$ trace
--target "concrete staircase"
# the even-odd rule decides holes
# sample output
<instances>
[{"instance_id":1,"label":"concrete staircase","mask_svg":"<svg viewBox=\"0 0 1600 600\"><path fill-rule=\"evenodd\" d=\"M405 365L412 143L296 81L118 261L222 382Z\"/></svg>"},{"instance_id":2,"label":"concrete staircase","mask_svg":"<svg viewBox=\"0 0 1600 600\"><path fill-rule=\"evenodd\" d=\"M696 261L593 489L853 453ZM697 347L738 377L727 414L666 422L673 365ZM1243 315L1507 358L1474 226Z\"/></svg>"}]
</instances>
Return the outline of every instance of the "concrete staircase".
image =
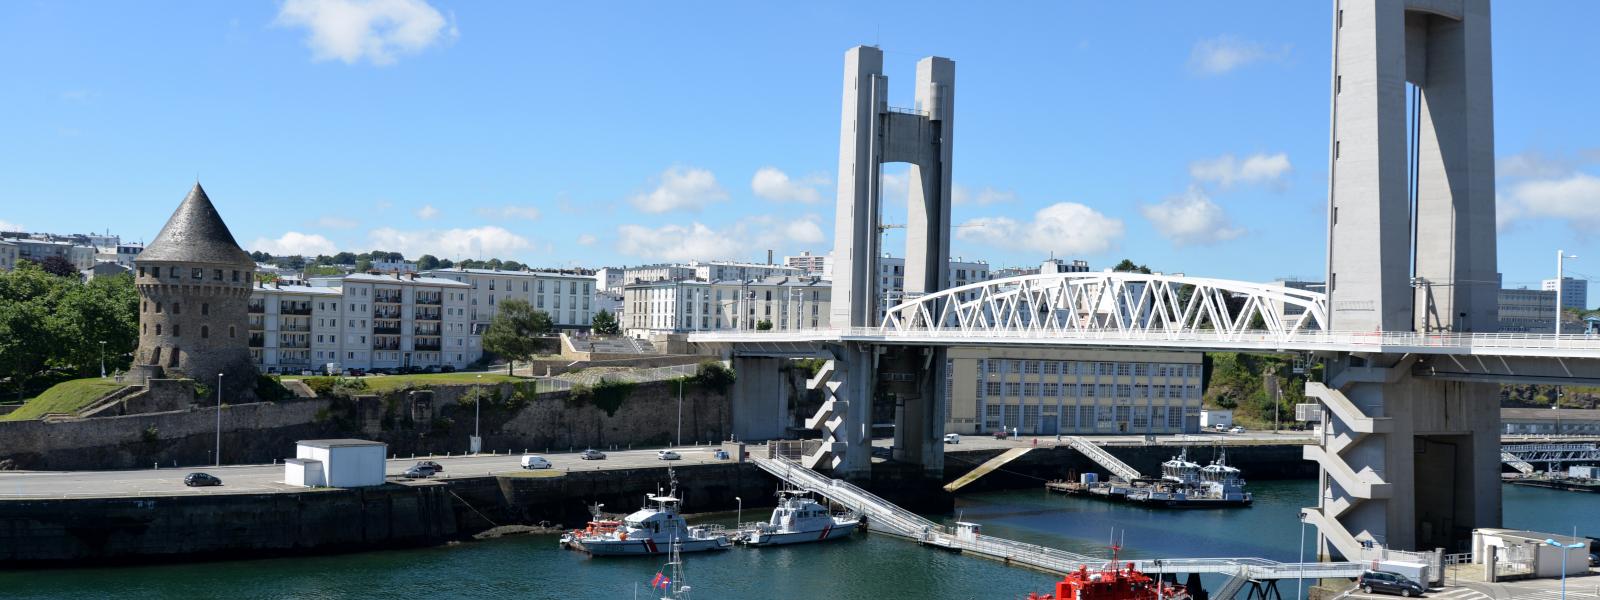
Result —
<instances>
[{"instance_id":1,"label":"concrete staircase","mask_svg":"<svg viewBox=\"0 0 1600 600\"><path fill-rule=\"evenodd\" d=\"M1324 433L1321 446L1308 445L1303 448L1304 457L1317 463L1325 474L1347 494L1348 498L1335 498L1326 490L1318 490L1323 499L1322 507L1305 508L1306 520L1316 526L1334 548L1346 557L1360 556L1363 551L1363 541L1375 541L1364 532L1350 532L1338 518L1367 500L1392 498L1393 486L1383 479L1382 474L1369 469L1356 470L1344 459L1344 454L1370 436L1386 434L1394 430L1390 418L1368 416L1341 391L1318 382L1307 382L1306 395L1320 402L1328 419L1323 425L1336 433ZM1337 379L1346 384L1358 382L1380 382L1404 370L1397 368L1383 369L1351 369Z\"/></svg>"},{"instance_id":2,"label":"concrete staircase","mask_svg":"<svg viewBox=\"0 0 1600 600\"><path fill-rule=\"evenodd\" d=\"M824 436L822 442L815 452L804 457L801 462L806 469L833 468L843 461L842 454L845 448L842 428L845 423L849 405L848 399L841 396L839 390L845 382L832 379L837 372L835 360L827 360L815 375L807 381L807 389L823 391L825 399L817 413L805 421L805 428L820 430Z\"/></svg>"}]
</instances>

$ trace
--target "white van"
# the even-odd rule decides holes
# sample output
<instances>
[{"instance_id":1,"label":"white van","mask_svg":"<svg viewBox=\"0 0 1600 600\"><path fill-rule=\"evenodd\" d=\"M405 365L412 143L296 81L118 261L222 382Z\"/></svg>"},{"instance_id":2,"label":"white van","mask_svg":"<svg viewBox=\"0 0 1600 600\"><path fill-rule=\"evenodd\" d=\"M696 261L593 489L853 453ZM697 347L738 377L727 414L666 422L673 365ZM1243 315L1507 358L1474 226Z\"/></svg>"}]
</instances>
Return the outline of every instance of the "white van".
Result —
<instances>
[{"instance_id":1,"label":"white van","mask_svg":"<svg viewBox=\"0 0 1600 600\"><path fill-rule=\"evenodd\" d=\"M521 467L525 469L547 469L552 468L552 464L548 460L543 457L535 455L523 455L521 458Z\"/></svg>"},{"instance_id":2,"label":"white van","mask_svg":"<svg viewBox=\"0 0 1600 600\"><path fill-rule=\"evenodd\" d=\"M960 444L960 436L955 433L947 433L944 437L944 443L949 444Z\"/></svg>"}]
</instances>

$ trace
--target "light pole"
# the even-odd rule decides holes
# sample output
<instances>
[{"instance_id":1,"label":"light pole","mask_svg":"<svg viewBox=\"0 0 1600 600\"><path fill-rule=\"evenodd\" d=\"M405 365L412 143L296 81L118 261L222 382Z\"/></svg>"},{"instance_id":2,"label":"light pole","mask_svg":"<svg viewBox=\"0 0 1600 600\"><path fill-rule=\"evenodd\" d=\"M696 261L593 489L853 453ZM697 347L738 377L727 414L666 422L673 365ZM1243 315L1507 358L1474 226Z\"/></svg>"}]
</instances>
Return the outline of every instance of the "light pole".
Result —
<instances>
[{"instance_id":1,"label":"light pole","mask_svg":"<svg viewBox=\"0 0 1600 600\"><path fill-rule=\"evenodd\" d=\"M1299 512L1300 528L1299 560L1297 578L1297 589L1296 598L1303 598L1304 568L1305 514L1303 509Z\"/></svg>"},{"instance_id":2,"label":"light pole","mask_svg":"<svg viewBox=\"0 0 1600 600\"><path fill-rule=\"evenodd\" d=\"M681 447L681 436L683 409L683 390L686 377L684 378L679 378L677 427L676 442L676 446Z\"/></svg>"},{"instance_id":3,"label":"light pole","mask_svg":"<svg viewBox=\"0 0 1600 600\"><path fill-rule=\"evenodd\" d=\"M737 504L736 521L736 527L742 523L742 498L736 496L735 499Z\"/></svg>"},{"instance_id":4,"label":"light pole","mask_svg":"<svg viewBox=\"0 0 1600 600\"><path fill-rule=\"evenodd\" d=\"M106 372L104 359L105 347L106 342L102 340L103 341L99 341L100 353L100 376L102 379L106 377Z\"/></svg>"},{"instance_id":5,"label":"light pole","mask_svg":"<svg viewBox=\"0 0 1600 600\"><path fill-rule=\"evenodd\" d=\"M215 466L220 468L221 425L222 387L223 377L223 373L218 372L216 419L216 438L215 461Z\"/></svg>"},{"instance_id":6,"label":"light pole","mask_svg":"<svg viewBox=\"0 0 1600 600\"><path fill-rule=\"evenodd\" d=\"M1583 548L1587 545L1584 543L1563 544L1559 543L1553 539L1547 539L1543 542L1547 545L1560 549L1562 556L1561 596L1561 600L1566 600L1566 595L1567 557L1569 549ZM1574 539L1576 539L1576 529L1574 526Z\"/></svg>"},{"instance_id":7,"label":"light pole","mask_svg":"<svg viewBox=\"0 0 1600 600\"><path fill-rule=\"evenodd\" d=\"M1563 250L1558 249L1557 254L1557 276L1555 281L1556 295L1556 310L1555 333L1558 337L1561 333L1561 327L1563 308L1562 303L1562 299L1564 283L1564 259L1577 259L1577 255L1566 255Z\"/></svg>"},{"instance_id":8,"label":"light pole","mask_svg":"<svg viewBox=\"0 0 1600 600\"><path fill-rule=\"evenodd\" d=\"M476 396L474 400L475 413L474 434L473 446L472 450L476 453L481 449L481 432L480 428L481 422L481 403L483 398L482 383L482 374L476 375L478 386L479 387L475 388Z\"/></svg>"}]
</instances>

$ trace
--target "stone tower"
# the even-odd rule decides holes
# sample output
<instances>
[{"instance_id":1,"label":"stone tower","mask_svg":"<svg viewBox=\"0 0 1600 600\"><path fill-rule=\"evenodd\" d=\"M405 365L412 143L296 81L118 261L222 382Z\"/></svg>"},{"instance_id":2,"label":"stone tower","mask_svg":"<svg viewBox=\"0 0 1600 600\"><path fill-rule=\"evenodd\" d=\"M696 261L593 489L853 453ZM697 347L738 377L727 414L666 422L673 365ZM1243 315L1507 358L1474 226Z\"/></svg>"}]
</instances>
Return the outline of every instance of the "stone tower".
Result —
<instances>
[{"instance_id":1,"label":"stone tower","mask_svg":"<svg viewBox=\"0 0 1600 600\"><path fill-rule=\"evenodd\" d=\"M257 373L249 352L248 301L253 283L254 260L240 248L201 186L197 182L153 241L135 258L136 286L140 297L139 316L139 343L133 375L135 379L187 377L214 387L219 373L224 375L223 387L233 393L253 391Z\"/></svg>"}]
</instances>

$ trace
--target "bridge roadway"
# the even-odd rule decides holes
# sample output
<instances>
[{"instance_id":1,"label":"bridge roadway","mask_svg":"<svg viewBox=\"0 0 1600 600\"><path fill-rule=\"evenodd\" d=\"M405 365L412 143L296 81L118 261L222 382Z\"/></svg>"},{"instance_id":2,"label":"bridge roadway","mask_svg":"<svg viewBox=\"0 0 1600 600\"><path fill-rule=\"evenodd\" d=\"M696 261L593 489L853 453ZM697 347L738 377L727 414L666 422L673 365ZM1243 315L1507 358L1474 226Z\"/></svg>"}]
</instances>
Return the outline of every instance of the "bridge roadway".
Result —
<instances>
[{"instance_id":1,"label":"bridge roadway","mask_svg":"<svg viewBox=\"0 0 1600 600\"><path fill-rule=\"evenodd\" d=\"M869 530L885 533L926 545L959 551L1057 574L1065 574L1083 567L1098 568L1106 563L1106 559L987 535L962 536L948 527L901 508L846 481L828 478L789 459L756 457L751 460L765 471L791 484L814 492L866 516ZM1349 562L1331 563L1285 563L1257 558L1164 558L1131 561L1142 571L1149 573L1192 573L1228 575L1235 580L1268 580L1272 579L1357 577L1363 571L1366 563Z\"/></svg>"},{"instance_id":2,"label":"bridge roadway","mask_svg":"<svg viewBox=\"0 0 1600 600\"><path fill-rule=\"evenodd\" d=\"M738 345L743 350L769 350L776 354L803 354L802 346L823 343L856 342L889 345L972 346L1044 346L1207 351L1302 352L1325 352L1579 359L1600 359L1600 336L1481 333L1467 334L1316 331L1273 332L1268 330L1216 331L1131 330L1122 328L1040 329L1008 329L914 328L866 327L752 331L722 331L689 333L689 343Z\"/></svg>"}]
</instances>

